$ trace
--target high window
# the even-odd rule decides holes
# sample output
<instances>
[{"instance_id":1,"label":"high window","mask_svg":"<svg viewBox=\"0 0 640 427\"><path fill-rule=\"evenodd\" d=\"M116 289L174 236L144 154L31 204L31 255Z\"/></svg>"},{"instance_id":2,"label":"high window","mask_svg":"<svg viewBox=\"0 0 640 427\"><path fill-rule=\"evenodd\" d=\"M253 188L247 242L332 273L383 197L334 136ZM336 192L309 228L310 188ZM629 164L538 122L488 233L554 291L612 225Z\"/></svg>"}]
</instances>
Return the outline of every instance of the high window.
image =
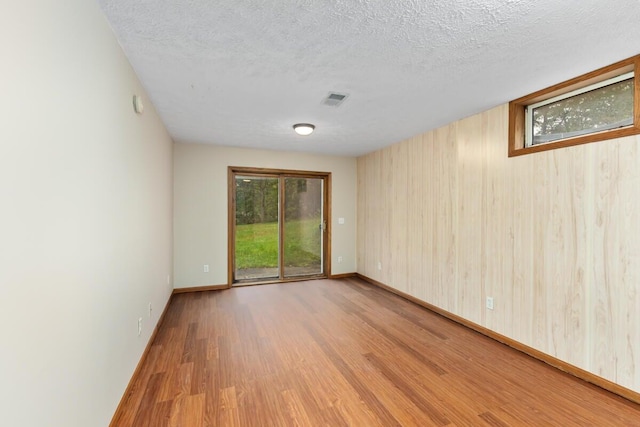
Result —
<instances>
[{"instance_id":1,"label":"high window","mask_svg":"<svg viewBox=\"0 0 640 427\"><path fill-rule=\"evenodd\" d=\"M640 64L640 55L626 60L526 96L510 103L509 122L509 156L513 156L591 142L632 135L640 133L640 88L636 81Z\"/></svg>"}]
</instances>

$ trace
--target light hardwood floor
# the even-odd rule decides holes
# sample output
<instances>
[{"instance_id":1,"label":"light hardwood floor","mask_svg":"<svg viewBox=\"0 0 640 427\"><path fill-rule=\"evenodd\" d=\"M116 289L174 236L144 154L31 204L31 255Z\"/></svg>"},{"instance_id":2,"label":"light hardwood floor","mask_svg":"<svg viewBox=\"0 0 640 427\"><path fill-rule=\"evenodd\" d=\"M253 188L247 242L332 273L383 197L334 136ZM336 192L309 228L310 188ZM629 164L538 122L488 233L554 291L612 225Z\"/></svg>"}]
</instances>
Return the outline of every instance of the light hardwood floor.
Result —
<instances>
[{"instance_id":1,"label":"light hardwood floor","mask_svg":"<svg viewBox=\"0 0 640 427\"><path fill-rule=\"evenodd\" d=\"M640 406L557 370L390 293L354 278L265 285L175 295L147 358L112 426L359 426L640 426Z\"/></svg>"}]
</instances>

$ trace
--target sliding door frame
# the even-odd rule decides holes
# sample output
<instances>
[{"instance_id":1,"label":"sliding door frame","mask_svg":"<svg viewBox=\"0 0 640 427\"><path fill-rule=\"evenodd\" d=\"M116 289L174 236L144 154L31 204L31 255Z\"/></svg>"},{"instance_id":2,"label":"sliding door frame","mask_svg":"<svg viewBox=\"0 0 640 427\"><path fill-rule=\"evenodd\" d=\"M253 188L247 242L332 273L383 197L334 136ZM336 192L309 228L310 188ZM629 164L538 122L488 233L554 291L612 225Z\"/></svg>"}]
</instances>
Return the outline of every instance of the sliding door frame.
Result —
<instances>
[{"instance_id":1,"label":"sliding door frame","mask_svg":"<svg viewBox=\"0 0 640 427\"><path fill-rule=\"evenodd\" d=\"M306 280L318 278L326 278L331 276L331 172L325 172L260 168L229 166L228 173L228 287L232 286L275 283ZM237 175L250 176L275 177L279 178L279 205L284 199L284 195L280 193L284 191L284 183L280 178L286 177L323 179L323 218L325 222L323 236L323 261L323 273L316 275L289 277L284 277L284 269L283 244L284 221L285 209L283 203L279 210L279 278L274 280L263 280L247 282L236 282L234 277L235 271L236 197L235 181Z\"/></svg>"}]
</instances>

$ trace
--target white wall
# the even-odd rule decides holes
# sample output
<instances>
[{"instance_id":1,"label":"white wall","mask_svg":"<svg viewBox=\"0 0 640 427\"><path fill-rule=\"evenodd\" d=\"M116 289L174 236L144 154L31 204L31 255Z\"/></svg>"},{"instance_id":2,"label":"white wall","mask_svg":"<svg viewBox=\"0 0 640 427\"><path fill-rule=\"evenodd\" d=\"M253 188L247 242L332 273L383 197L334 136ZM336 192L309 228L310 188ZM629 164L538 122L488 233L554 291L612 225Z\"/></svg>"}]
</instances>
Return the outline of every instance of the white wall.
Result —
<instances>
[{"instance_id":1,"label":"white wall","mask_svg":"<svg viewBox=\"0 0 640 427\"><path fill-rule=\"evenodd\" d=\"M132 110L132 94L144 92L95 1L81 0L51 1L4 1L0 8L0 275L0 424L7 426L87 427L108 425L171 291L166 275L171 274L172 239L172 142L146 96L146 112L139 117ZM144 317L142 337L137 335L137 317ZM149 301L156 308L150 319L146 312Z\"/></svg>"},{"instance_id":2,"label":"white wall","mask_svg":"<svg viewBox=\"0 0 640 427\"><path fill-rule=\"evenodd\" d=\"M176 288L227 284L227 171L228 166L235 166L332 172L332 246L331 250L332 274L355 272L356 158L323 156L299 153L243 149L197 144L175 144L174 155L174 267ZM203 264L210 264L210 273L203 273ZM338 225L338 217L345 217L345 225ZM343 263L337 263L337 256L343 256Z\"/></svg>"}]
</instances>

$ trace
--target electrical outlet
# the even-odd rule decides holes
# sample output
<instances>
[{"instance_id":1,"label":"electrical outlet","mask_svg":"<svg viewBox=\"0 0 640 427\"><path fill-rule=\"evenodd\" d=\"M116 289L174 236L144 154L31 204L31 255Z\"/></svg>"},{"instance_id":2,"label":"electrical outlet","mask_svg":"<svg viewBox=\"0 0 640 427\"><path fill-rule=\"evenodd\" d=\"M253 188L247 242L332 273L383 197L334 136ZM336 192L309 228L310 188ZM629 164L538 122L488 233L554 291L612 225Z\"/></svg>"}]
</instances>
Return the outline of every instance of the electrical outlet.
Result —
<instances>
[{"instance_id":1,"label":"electrical outlet","mask_svg":"<svg viewBox=\"0 0 640 427\"><path fill-rule=\"evenodd\" d=\"M377 264L377 268L378 270L382 270L382 263L379 261Z\"/></svg>"},{"instance_id":2,"label":"electrical outlet","mask_svg":"<svg viewBox=\"0 0 640 427\"><path fill-rule=\"evenodd\" d=\"M139 317L138 322L138 336L140 336L142 331L142 319L143 321L142 317Z\"/></svg>"},{"instance_id":3,"label":"electrical outlet","mask_svg":"<svg viewBox=\"0 0 640 427\"><path fill-rule=\"evenodd\" d=\"M487 297L486 300L486 308L490 310L493 310L494 308L494 301L493 297Z\"/></svg>"},{"instance_id":4,"label":"electrical outlet","mask_svg":"<svg viewBox=\"0 0 640 427\"><path fill-rule=\"evenodd\" d=\"M152 304L153 303L149 302L148 307L148 317L151 318L152 314Z\"/></svg>"},{"instance_id":5,"label":"electrical outlet","mask_svg":"<svg viewBox=\"0 0 640 427\"><path fill-rule=\"evenodd\" d=\"M209 271L209 265L204 265L203 269L204 273L208 273Z\"/></svg>"},{"instance_id":6,"label":"electrical outlet","mask_svg":"<svg viewBox=\"0 0 640 427\"><path fill-rule=\"evenodd\" d=\"M341 263L343 262L343 258L342 256L338 256L337 261L339 262L337 263Z\"/></svg>"}]
</instances>

